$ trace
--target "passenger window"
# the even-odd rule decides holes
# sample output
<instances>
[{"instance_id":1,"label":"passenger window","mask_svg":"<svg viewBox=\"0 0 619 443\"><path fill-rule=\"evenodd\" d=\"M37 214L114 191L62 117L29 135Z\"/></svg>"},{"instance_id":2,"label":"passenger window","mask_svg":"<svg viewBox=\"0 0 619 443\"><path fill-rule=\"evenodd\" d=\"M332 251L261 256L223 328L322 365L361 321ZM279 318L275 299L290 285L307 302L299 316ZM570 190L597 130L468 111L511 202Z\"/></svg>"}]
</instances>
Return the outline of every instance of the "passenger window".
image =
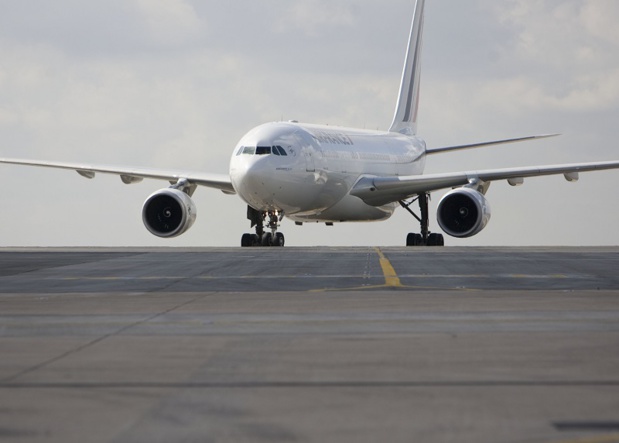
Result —
<instances>
[{"instance_id":1,"label":"passenger window","mask_svg":"<svg viewBox=\"0 0 619 443\"><path fill-rule=\"evenodd\" d=\"M270 154L271 152L271 147L269 146L258 146L256 149L256 155L263 155Z\"/></svg>"}]
</instances>

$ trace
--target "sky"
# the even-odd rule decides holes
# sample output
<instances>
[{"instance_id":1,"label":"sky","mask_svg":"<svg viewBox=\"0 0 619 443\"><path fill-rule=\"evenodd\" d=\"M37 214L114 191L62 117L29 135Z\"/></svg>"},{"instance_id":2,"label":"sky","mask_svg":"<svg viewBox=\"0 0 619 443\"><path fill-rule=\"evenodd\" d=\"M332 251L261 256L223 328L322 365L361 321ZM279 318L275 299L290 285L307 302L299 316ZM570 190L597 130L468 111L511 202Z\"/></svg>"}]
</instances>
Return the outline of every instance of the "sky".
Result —
<instances>
[{"instance_id":1,"label":"sky","mask_svg":"<svg viewBox=\"0 0 619 443\"><path fill-rule=\"evenodd\" d=\"M185 0L19 0L0 0L0 156L227 173L230 154L240 138L254 126L271 121L295 119L303 122L387 130L393 116L413 9L413 0L236 0L232 2ZM619 27L619 1L610 0L427 0L418 131L430 148L536 134L561 133L560 138L431 156L426 163L426 173L619 159ZM190 231L174 239L155 238L142 226L142 204L150 194L168 184L151 180L125 186L117 176L101 175L90 181L71 171L0 165L1 193L0 246L238 246L243 232L250 232L243 200L203 187L194 194L199 216ZM494 182L487 193L493 216L483 232L469 239L446 238L447 246L558 245L619 245L619 171L583 173L578 183L569 183L561 176L527 179L520 188ZM286 218L281 225L288 246L341 245L404 246L407 232L419 231L418 223L401 208L385 222L296 226ZM442 191L432 195L430 228L440 233L434 213Z\"/></svg>"}]
</instances>

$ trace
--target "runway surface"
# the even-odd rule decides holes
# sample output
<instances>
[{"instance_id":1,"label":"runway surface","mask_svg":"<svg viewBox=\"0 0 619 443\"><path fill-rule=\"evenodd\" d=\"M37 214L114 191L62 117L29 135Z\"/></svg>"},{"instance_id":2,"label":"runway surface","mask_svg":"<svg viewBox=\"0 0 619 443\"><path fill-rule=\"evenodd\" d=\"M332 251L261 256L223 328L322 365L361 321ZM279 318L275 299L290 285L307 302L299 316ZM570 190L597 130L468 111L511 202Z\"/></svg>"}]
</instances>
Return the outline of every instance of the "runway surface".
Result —
<instances>
[{"instance_id":1,"label":"runway surface","mask_svg":"<svg viewBox=\"0 0 619 443\"><path fill-rule=\"evenodd\" d=\"M172 441L229 442L413 442L536 442L581 443L619 442L619 248L285 248L127 249L0 249L0 441L168 442Z\"/></svg>"}]
</instances>

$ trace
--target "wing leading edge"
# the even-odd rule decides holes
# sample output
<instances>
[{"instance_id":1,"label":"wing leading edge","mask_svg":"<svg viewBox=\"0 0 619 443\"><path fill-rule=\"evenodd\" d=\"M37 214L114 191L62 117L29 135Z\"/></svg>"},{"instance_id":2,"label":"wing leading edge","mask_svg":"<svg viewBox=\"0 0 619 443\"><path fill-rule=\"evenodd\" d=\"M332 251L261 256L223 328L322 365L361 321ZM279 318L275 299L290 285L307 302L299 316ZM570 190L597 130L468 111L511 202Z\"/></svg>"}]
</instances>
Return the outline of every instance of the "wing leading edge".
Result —
<instances>
[{"instance_id":1,"label":"wing leading edge","mask_svg":"<svg viewBox=\"0 0 619 443\"><path fill-rule=\"evenodd\" d=\"M508 180L511 185L517 185L522 184L524 178L531 177L563 174L568 181L577 181L579 172L596 171L614 169L619 169L619 161L610 161L606 162L581 163L486 170L434 174L415 176L388 177L366 176L359 179L349 194L359 197L366 203L373 206L378 206L402 200L417 195L443 189L502 180Z\"/></svg>"},{"instance_id":2,"label":"wing leading edge","mask_svg":"<svg viewBox=\"0 0 619 443\"><path fill-rule=\"evenodd\" d=\"M157 169L111 166L82 164L82 163L59 162L41 161L21 159L16 159L0 158L0 163L73 170L82 176L90 179L95 177L96 173L100 173L118 175L125 184L129 184L138 182L145 178L152 179L163 180L174 183L181 179L185 179L194 184L206 187L217 189L229 194L234 194L235 192L229 176L224 174L218 174L184 171L170 171Z\"/></svg>"}]
</instances>

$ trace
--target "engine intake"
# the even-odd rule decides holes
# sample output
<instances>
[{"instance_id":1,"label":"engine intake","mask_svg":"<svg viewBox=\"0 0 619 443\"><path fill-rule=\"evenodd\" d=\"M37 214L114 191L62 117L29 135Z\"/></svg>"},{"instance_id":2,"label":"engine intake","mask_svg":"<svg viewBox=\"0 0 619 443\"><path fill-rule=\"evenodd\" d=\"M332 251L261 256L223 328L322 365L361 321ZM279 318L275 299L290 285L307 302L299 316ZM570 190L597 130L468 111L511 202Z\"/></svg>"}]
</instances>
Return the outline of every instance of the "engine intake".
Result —
<instances>
[{"instance_id":1,"label":"engine intake","mask_svg":"<svg viewBox=\"0 0 619 443\"><path fill-rule=\"evenodd\" d=\"M142 217L145 227L154 235L165 238L171 238L182 234L188 230L193 224L196 218L197 213L195 205L189 196L185 193L177 189L167 188L155 192L148 197L143 206Z\"/></svg>"},{"instance_id":2,"label":"engine intake","mask_svg":"<svg viewBox=\"0 0 619 443\"><path fill-rule=\"evenodd\" d=\"M451 236L461 238L470 237L477 234L485 227L489 220L491 215L490 205L484 195L474 189L463 187L451 191L444 196L439 203L437 211L437 221L444 232Z\"/></svg>"}]
</instances>

